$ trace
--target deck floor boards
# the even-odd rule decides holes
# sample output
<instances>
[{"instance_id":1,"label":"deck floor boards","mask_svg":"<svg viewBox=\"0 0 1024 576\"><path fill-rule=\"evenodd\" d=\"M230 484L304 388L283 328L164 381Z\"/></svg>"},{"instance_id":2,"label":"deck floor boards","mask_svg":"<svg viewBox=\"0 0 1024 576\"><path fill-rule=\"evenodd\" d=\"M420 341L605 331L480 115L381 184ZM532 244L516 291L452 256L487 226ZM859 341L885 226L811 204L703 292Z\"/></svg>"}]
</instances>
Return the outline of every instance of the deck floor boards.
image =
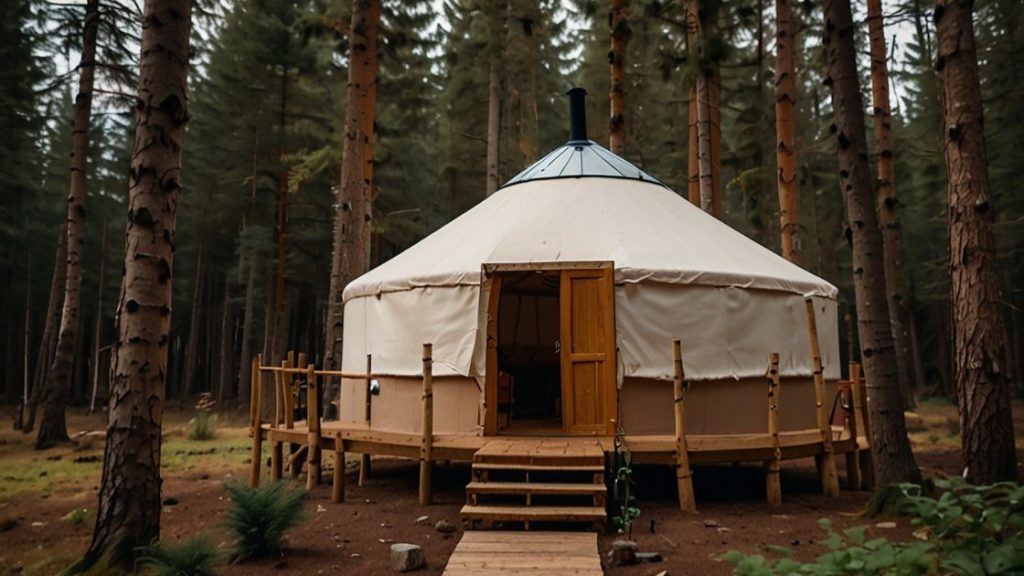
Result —
<instances>
[{"instance_id":1,"label":"deck floor boards","mask_svg":"<svg viewBox=\"0 0 1024 576\"><path fill-rule=\"evenodd\" d=\"M593 533L571 532L526 532L466 531L449 560L442 576L497 576L514 574L526 576L554 576L558 575L599 576L603 574L597 546L597 535Z\"/></svg>"}]
</instances>

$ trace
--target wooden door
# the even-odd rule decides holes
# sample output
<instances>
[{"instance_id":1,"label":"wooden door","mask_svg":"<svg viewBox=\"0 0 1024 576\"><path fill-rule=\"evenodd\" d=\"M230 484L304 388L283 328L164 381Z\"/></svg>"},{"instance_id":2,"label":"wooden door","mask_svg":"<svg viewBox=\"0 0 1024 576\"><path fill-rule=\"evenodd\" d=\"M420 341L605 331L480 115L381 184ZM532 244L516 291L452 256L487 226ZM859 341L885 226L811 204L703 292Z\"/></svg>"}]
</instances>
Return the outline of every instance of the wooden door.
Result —
<instances>
[{"instance_id":1,"label":"wooden door","mask_svg":"<svg viewBox=\"0 0 1024 576\"><path fill-rule=\"evenodd\" d=\"M613 269L609 267L600 269L566 270L561 271L560 296L561 370L562 380L563 428L569 434L599 435L614 434L613 420L616 414L616 356L613 287Z\"/></svg>"}]
</instances>

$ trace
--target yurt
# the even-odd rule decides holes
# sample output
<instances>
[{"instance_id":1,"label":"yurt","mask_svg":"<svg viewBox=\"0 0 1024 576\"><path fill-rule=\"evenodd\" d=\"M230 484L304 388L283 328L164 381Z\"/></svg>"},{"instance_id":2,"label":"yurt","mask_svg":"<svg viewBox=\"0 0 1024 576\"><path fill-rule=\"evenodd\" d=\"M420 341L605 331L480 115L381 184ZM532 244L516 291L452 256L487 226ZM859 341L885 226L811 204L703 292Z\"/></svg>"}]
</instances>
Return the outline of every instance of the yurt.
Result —
<instances>
[{"instance_id":1,"label":"yurt","mask_svg":"<svg viewBox=\"0 0 1024 576\"><path fill-rule=\"evenodd\" d=\"M421 352L423 343L432 343L433 429L435 435L498 436L612 436L620 425L630 437L673 435L673 340L680 340L686 383L686 436L763 433L768 429L766 370L770 354L778 352L783 400L778 408L781 431L816 429L816 406L806 300L812 301L826 386L834 386L840 375L835 287L776 254L704 212L652 176L586 138L582 89L570 90L570 140L522 172L478 205L400 254L350 283L344 291L343 371L361 372L370 356L375 381L369 387L360 379L342 379L339 423L366 426L372 431L418 434L421 428Z\"/></svg>"}]
</instances>

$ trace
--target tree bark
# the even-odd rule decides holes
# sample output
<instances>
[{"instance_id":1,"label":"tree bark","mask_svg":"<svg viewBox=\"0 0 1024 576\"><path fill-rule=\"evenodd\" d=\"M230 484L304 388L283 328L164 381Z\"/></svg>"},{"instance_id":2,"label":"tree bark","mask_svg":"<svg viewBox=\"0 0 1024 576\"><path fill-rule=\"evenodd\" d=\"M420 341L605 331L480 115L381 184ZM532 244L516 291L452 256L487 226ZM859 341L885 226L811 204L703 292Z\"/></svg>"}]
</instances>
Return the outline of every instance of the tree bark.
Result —
<instances>
[{"instance_id":1,"label":"tree bark","mask_svg":"<svg viewBox=\"0 0 1024 576\"><path fill-rule=\"evenodd\" d=\"M287 147L287 110L288 88L288 69L285 65L281 81L281 98L279 123L281 135L281 143L279 153L280 172L279 176L275 236L277 252L273 286L272 318L269 342L270 353L269 358L275 361L283 351L280 345L279 327L284 311L284 302L287 242L287 224L289 168L286 161Z\"/></svg>"},{"instance_id":2,"label":"tree bark","mask_svg":"<svg viewBox=\"0 0 1024 576\"><path fill-rule=\"evenodd\" d=\"M30 362L29 355L31 335L31 318L30 314L32 289L31 256L29 255L26 262L26 280L24 310L22 362L22 393L14 427L15 430L23 430L30 401Z\"/></svg>"},{"instance_id":3,"label":"tree bark","mask_svg":"<svg viewBox=\"0 0 1024 576\"><path fill-rule=\"evenodd\" d=\"M341 192L335 216L332 259L324 350L324 365L326 369L338 369L341 363L344 312L343 291L347 283L364 272L366 257L368 183L365 176L366 142L373 135L366 132L366 126L372 126L372 120L365 117L372 109L372 85L376 83L377 75L376 62L378 21L380 13L379 0L354 0L350 32L350 48L346 126L341 174ZM326 392L326 398L333 398L336 387L332 385Z\"/></svg>"},{"instance_id":4,"label":"tree bark","mask_svg":"<svg viewBox=\"0 0 1024 576\"><path fill-rule=\"evenodd\" d=\"M688 199L694 205L700 207L700 177L698 157L697 100L696 83L692 81L688 94L688 145L687 149L688 171ZM691 48L692 45L688 34L687 45L688 54L697 48Z\"/></svg>"},{"instance_id":5,"label":"tree bark","mask_svg":"<svg viewBox=\"0 0 1024 576\"><path fill-rule=\"evenodd\" d=\"M505 35L501 32L504 28L504 2L497 2L491 8L496 12L491 16L491 26L488 55L489 60L488 100L486 195L489 196L498 190L500 183L500 172L501 106L502 102L501 93L501 87L502 49L501 40Z\"/></svg>"},{"instance_id":6,"label":"tree bark","mask_svg":"<svg viewBox=\"0 0 1024 576\"><path fill-rule=\"evenodd\" d=\"M908 316L909 312L906 283L903 268L901 234L897 211L898 204L895 189L892 125L888 80L887 56L881 0L868 0L867 5L870 42L872 97L873 105L874 133L878 154L877 207L882 234L886 285L890 318L896 355L900 388L906 409L914 406L912 364Z\"/></svg>"},{"instance_id":7,"label":"tree bark","mask_svg":"<svg viewBox=\"0 0 1024 576\"><path fill-rule=\"evenodd\" d=\"M1010 400L1011 382L1008 365L992 229L993 208L991 204L983 125L982 102L972 17L972 2L963 0L937 0L934 15L938 35L936 68L939 74L944 123L944 146L948 180L949 212L948 217L954 370L960 410L962 445L967 481L983 484L1016 479L1016 460Z\"/></svg>"},{"instance_id":8,"label":"tree bark","mask_svg":"<svg viewBox=\"0 0 1024 576\"><path fill-rule=\"evenodd\" d=\"M92 391L90 400L89 413L94 414L99 389L100 373L100 364L103 318L103 294L105 286L107 243L107 233L108 229L106 215L103 221L101 239L99 275L98 280L96 313L93 340L92 377Z\"/></svg>"},{"instance_id":9,"label":"tree bark","mask_svg":"<svg viewBox=\"0 0 1024 576\"><path fill-rule=\"evenodd\" d=\"M74 120L69 192L67 200L66 230L67 234L66 271L63 308L57 338L56 352L43 387L41 398L43 411L35 444L35 449L44 449L68 439L65 418L65 408L69 386L71 382L79 336L82 274L81 254L84 243L85 230L84 226L87 170L95 65L97 34L99 23L99 0L88 0L86 7L81 60L79 67L79 87L74 106Z\"/></svg>"},{"instance_id":10,"label":"tree bark","mask_svg":"<svg viewBox=\"0 0 1024 576\"><path fill-rule=\"evenodd\" d=\"M195 381L197 377L197 357L199 352L200 326L203 316L201 311L204 294L204 282L205 276L204 261L205 241L201 241L197 251L195 265L193 283L192 306L190 313L188 340L185 352L185 367L181 375L182 385L182 400L187 401L192 395L195 389Z\"/></svg>"},{"instance_id":11,"label":"tree bark","mask_svg":"<svg viewBox=\"0 0 1024 576\"><path fill-rule=\"evenodd\" d=\"M67 235L66 221L61 226L56 251L43 332L35 366L27 419L21 429L25 433L31 432L34 428L39 400L48 369L52 362L54 355L56 343L55 333L59 327L60 317L60 312L63 308L64 288L67 270L66 263Z\"/></svg>"},{"instance_id":12,"label":"tree bark","mask_svg":"<svg viewBox=\"0 0 1024 576\"><path fill-rule=\"evenodd\" d=\"M220 343L218 368L219 366L216 400L222 407L226 400L235 397L232 376L233 372L231 368L234 364L231 357L233 348L234 337L234 327L227 282L225 282L221 324Z\"/></svg>"},{"instance_id":13,"label":"tree bark","mask_svg":"<svg viewBox=\"0 0 1024 576\"><path fill-rule=\"evenodd\" d=\"M612 0L609 18L611 41L611 48L609 54L611 87L610 96L609 147L613 153L624 157L626 132L624 119L626 91L625 64L629 34L627 0Z\"/></svg>"},{"instance_id":14,"label":"tree bark","mask_svg":"<svg viewBox=\"0 0 1024 576\"><path fill-rule=\"evenodd\" d=\"M830 87L835 120L836 148L841 188L845 197L852 246L854 283L859 340L866 381L873 459L878 487L893 483L921 480L907 437L885 290L881 232L878 226L867 156L866 135L863 106L857 73L853 22L849 0L825 0L825 44L829 72L824 82Z\"/></svg>"},{"instance_id":15,"label":"tree bark","mask_svg":"<svg viewBox=\"0 0 1024 576\"><path fill-rule=\"evenodd\" d=\"M173 260L176 208L180 188L182 143L187 119L187 80L192 0L147 0L143 9L139 85L136 109L136 132L130 172L123 280L117 312L117 331L114 343L108 425L96 523L90 548L72 571L80 572L101 561L130 570L139 548L159 538L161 503L160 453L163 397L166 382L171 313Z\"/></svg>"},{"instance_id":16,"label":"tree bark","mask_svg":"<svg viewBox=\"0 0 1024 576\"><path fill-rule=\"evenodd\" d=\"M799 190L796 159L794 110L796 99L794 52L796 47L790 0L776 0L776 73L775 78L777 147L776 151L778 178L779 215L782 256L791 262L799 264L800 260L798 232L799 228L798 202Z\"/></svg>"},{"instance_id":17,"label":"tree bark","mask_svg":"<svg viewBox=\"0 0 1024 576\"><path fill-rule=\"evenodd\" d=\"M252 376L251 371L253 356L253 348L255 313L255 303L258 273L257 260L251 249L247 252L243 252L240 257L241 264L240 268L246 270L246 279L244 296L242 322L241 345L239 364L239 377L238 396L242 404L249 404L251 389L249 385ZM259 147L259 122L257 128L253 143L251 177L250 204L247 222L243 224L243 230L246 225L255 226L259 218L259 206L257 202L257 191Z\"/></svg>"},{"instance_id":18,"label":"tree bark","mask_svg":"<svg viewBox=\"0 0 1024 576\"><path fill-rule=\"evenodd\" d=\"M687 0L687 13L686 17L688 57L695 59L692 70L695 75L691 107L691 123L695 122L695 127L697 190L701 209L720 219L721 201L715 187L715 156L716 138L713 133L716 122L717 97L715 91L716 75L712 67L706 66L703 48L705 23L701 17L699 0ZM691 171L691 187L693 178ZM692 133L691 141L695 139Z\"/></svg>"}]
</instances>

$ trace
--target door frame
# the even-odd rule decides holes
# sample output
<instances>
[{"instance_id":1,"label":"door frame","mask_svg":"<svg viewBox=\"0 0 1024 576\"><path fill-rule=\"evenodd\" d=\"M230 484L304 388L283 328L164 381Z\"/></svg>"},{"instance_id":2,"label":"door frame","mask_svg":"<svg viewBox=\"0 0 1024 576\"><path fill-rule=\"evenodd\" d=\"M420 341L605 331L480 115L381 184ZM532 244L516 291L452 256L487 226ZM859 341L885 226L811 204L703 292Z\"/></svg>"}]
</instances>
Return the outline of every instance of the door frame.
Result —
<instances>
[{"instance_id":1,"label":"door frame","mask_svg":"<svg viewBox=\"0 0 1024 576\"><path fill-rule=\"evenodd\" d=\"M498 360L497 355L500 300L504 274L516 272L535 271L544 272L559 271L571 271L614 270L614 261L573 261L565 262L493 263L482 264L482 278L481 293L485 299L482 303L486 342L485 349L484 416L483 435L493 436L498 434L497 408L498 404ZM615 416L618 412L617 382L615 377L609 379L606 397L606 411ZM614 277L611 278L610 286L612 331L615 335ZM617 343L613 342L613 353L609 363L609 372L613 375L617 375ZM564 396L565 383L561 382L563 397L563 430L567 430L566 413L567 400ZM560 289L559 298L559 328L561 332L562 322L562 295ZM614 435L614 424L609 422L607 435ZM563 434L570 435L569 431Z\"/></svg>"}]
</instances>

